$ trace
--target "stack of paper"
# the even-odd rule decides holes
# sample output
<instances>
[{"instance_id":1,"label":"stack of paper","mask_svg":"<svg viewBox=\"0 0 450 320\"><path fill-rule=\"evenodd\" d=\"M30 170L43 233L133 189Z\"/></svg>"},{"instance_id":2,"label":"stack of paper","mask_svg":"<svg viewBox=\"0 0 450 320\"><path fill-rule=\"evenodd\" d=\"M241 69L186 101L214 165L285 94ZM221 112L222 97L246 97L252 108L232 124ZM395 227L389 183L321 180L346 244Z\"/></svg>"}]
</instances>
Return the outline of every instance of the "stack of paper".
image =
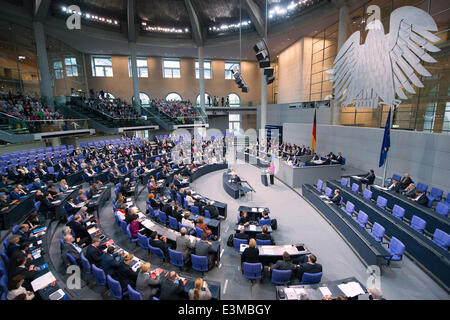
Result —
<instances>
[{"instance_id":1,"label":"stack of paper","mask_svg":"<svg viewBox=\"0 0 450 320\"><path fill-rule=\"evenodd\" d=\"M338 288L343 292L345 296L350 297L354 297L358 295L366 293L364 291L359 284L359 283L353 281L345 284L338 285Z\"/></svg>"},{"instance_id":2,"label":"stack of paper","mask_svg":"<svg viewBox=\"0 0 450 320\"><path fill-rule=\"evenodd\" d=\"M250 225L249 228L250 231L256 231L256 226L254 225Z\"/></svg>"},{"instance_id":3,"label":"stack of paper","mask_svg":"<svg viewBox=\"0 0 450 320\"><path fill-rule=\"evenodd\" d=\"M323 296L332 296L332 294L330 290L329 291L328 287L320 287L319 289L321 292Z\"/></svg>"},{"instance_id":4,"label":"stack of paper","mask_svg":"<svg viewBox=\"0 0 450 320\"><path fill-rule=\"evenodd\" d=\"M298 299L297 297L297 293L296 295L295 289L291 288L284 288L284 291L286 295L286 299L289 300L296 300Z\"/></svg>"},{"instance_id":5,"label":"stack of paper","mask_svg":"<svg viewBox=\"0 0 450 320\"><path fill-rule=\"evenodd\" d=\"M264 210L264 208L260 208L259 207L258 212L262 213Z\"/></svg>"},{"instance_id":6,"label":"stack of paper","mask_svg":"<svg viewBox=\"0 0 450 320\"><path fill-rule=\"evenodd\" d=\"M294 288L295 294L296 294L298 299L300 299L300 298L302 294L306 294L306 290L303 288Z\"/></svg>"},{"instance_id":7,"label":"stack of paper","mask_svg":"<svg viewBox=\"0 0 450 320\"><path fill-rule=\"evenodd\" d=\"M57 280L51 272L47 272L47 273L39 277L31 282L32 287L34 292L35 292L44 288L53 282Z\"/></svg>"}]
</instances>

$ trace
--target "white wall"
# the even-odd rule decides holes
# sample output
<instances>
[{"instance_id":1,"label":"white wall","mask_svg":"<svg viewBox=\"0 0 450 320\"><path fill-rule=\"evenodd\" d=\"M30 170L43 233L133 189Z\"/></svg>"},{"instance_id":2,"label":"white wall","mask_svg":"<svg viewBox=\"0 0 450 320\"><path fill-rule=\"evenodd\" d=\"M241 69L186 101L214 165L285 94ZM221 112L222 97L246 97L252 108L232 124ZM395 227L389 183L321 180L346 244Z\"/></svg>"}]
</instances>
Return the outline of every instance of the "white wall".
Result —
<instances>
[{"instance_id":1,"label":"white wall","mask_svg":"<svg viewBox=\"0 0 450 320\"><path fill-rule=\"evenodd\" d=\"M391 130L391 147L388 154L387 177L395 173L402 175L407 171L416 183L420 181L429 185L429 191L432 185L444 190L446 196L450 189L450 135L398 130ZM380 153L384 129L323 125L319 124L317 128L317 141L316 148L320 155L332 151L336 153L340 151L346 159L348 165L364 170L374 169L377 177L383 178L383 168L378 167ZM292 143L311 145L312 124L284 123L283 128L284 141Z\"/></svg>"}]
</instances>

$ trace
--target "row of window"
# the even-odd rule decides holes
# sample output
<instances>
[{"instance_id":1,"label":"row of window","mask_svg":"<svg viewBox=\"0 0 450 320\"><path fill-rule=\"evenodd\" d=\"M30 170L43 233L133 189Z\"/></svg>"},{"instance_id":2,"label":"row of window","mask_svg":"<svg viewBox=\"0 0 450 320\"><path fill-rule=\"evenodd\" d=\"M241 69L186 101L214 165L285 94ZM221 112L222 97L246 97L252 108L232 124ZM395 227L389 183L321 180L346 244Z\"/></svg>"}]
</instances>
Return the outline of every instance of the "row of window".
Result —
<instances>
[{"instance_id":1,"label":"row of window","mask_svg":"<svg viewBox=\"0 0 450 320\"><path fill-rule=\"evenodd\" d=\"M105 56L92 56L91 64L92 66L92 75L96 77L113 77L112 61L111 57ZM62 79L64 75L64 69L66 72L66 77L74 77L78 76L76 57L64 58L64 67L62 61L55 61L53 64L55 79ZM162 74L164 78L181 78L181 72L180 59L168 59L163 59L162 69ZM145 78L149 77L147 62L147 58L143 57L139 57L136 59L137 65L137 74L139 78ZM233 80L231 69L235 66L240 67L240 62L226 61L225 64L225 79ZM212 79L212 63L209 59L204 62L204 79ZM199 79L199 61L195 60L195 75L196 79ZM131 57L128 60L128 65L129 77L131 77Z\"/></svg>"},{"instance_id":2,"label":"row of window","mask_svg":"<svg viewBox=\"0 0 450 320\"><path fill-rule=\"evenodd\" d=\"M236 107L240 106L240 96L234 93L229 93L227 96L230 107ZM182 101L181 95L175 92L170 92L165 98L166 101ZM149 104L151 99L146 93L140 92L139 95L141 102L144 106ZM211 96L207 93L205 93L205 106L211 105L212 107L213 102ZM105 97L108 99L116 99L110 92L105 92ZM199 107L200 103L200 94L197 95L196 103Z\"/></svg>"}]
</instances>

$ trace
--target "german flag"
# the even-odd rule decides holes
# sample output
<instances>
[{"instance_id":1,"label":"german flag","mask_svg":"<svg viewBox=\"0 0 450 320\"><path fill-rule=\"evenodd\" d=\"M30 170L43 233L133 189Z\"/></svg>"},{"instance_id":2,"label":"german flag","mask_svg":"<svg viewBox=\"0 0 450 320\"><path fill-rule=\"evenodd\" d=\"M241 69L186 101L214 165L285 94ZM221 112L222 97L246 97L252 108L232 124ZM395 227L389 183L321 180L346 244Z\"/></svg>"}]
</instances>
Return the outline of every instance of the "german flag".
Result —
<instances>
[{"instance_id":1,"label":"german flag","mask_svg":"<svg viewBox=\"0 0 450 320\"><path fill-rule=\"evenodd\" d=\"M314 153L316 146L316 138L317 140L316 135L316 110L315 108L314 119L312 133L312 143L311 141L312 150Z\"/></svg>"}]
</instances>

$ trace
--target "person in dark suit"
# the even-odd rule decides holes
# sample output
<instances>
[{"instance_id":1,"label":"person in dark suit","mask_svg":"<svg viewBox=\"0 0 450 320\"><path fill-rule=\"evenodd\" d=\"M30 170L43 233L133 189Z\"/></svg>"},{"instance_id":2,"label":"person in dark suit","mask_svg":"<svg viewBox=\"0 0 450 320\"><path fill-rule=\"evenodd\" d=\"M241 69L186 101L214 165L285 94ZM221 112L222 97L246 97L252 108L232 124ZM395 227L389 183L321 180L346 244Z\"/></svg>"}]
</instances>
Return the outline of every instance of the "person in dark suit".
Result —
<instances>
[{"instance_id":1,"label":"person in dark suit","mask_svg":"<svg viewBox=\"0 0 450 320\"><path fill-rule=\"evenodd\" d=\"M185 264L190 260L191 250L195 248L196 241L191 242L189 238L189 237L186 236L187 232L186 228L182 227L180 230L181 235L177 236L176 241L176 251L181 252L183 256L183 260Z\"/></svg>"},{"instance_id":2,"label":"person in dark suit","mask_svg":"<svg viewBox=\"0 0 450 320\"><path fill-rule=\"evenodd\" d=\"M174 271L170 271L166 279L162 279L161 282L160 295L159 300L180 300L186 298L185 293L184 286L181 279L178 274Z\"/></svg>"},{"instance_id":3,"label":"person in dark suit","mask_svg":"<svg viewBox=\"0 0 450 320\"><path fill-rule=\"evenodd\" d=\"M91 245L88 246L86 250L86 258L89 262L90 264L94 264L98 267L100 268L102 264L102 259L104 246L103 248L100 245L100 238L96 237L93 237Z\"/></svg>"},{"instance_id":4,"label":"person in dark suit","mask_svg":"<svg viewBox=\"0 0 450 320\"><path fill-rule=\"evenodd\" d=\"M333 202L334 204L339 205L342 198L340 194L340 190L335 188L333 197L329 198L331 197L327 197L325 198Z\"/></svg>"},{"instance_id":5,"label":"person in dark suit","mask_svg":"<svg viewBox=\"0 0 450 320\"><path fill-rule=\"evenodd\" d=\"M207 257L208 263L208 269L211 269L215 264L215 260L216 252L209 241L207 241L208 237L207 233L203 232L201 236L201 237L200 241L197 241L195 245L195 255L199 256L203 256Z\"/></svg>"},{"instance_id":6,"label":"person in dark suit","mask_svg":"<svg viewBox=\"0 0 450 320\"><path fill-rule=\"evenodd\" d=\"M26 268L26 263L27 261L26 256L22 255L18 255L16 259L16 267L9 270L8 277L10 279L17 275L22 275L26 278L23 284L24 288L31 291L32 289L31 283L35 278L37 273L35 269L35 266L31 264L27 267Z\"/></svg>"},{"instance_id":7,"label":"person in dark suit","mask_svg":"<svg viewBox=\"0 0 450 320\"><path fill-rule=\"evenodd\" d=\"M406 197L413 198L415 197L415 193L416 189L415 185L412 182L406 189L402 191L402 194L406 196Z\"/></svg>"},{"instance_id":8,"label":"person in dark suit","mask_svg":"<svg viewBox=\"0 0 450 320\"><path fill-rule=\"evenodd\" d=\"M45 193L45 194L39 191L36 194L36 201L40 201L39 212L45 214L49 213L49 216L53 219L57 218L56 217L56 213L55 211L56 205L52 203L53 199L52 195L49 193Z\"/></svg>"},{"instance_id":9,"label":"person in dark suit","mask_svg":"<svg viewBox=\"0 0 450 320\"><path fill-rule=\"evenodd\" d=\"M367 175L361 179L361 182L367 184L367 185L371 185L373 184L375 180L375 176L374 171L372 168Z\"/></svg>"},{"instance_id":10,"label":"person in dark suit","mask_svg":"<svg viewBox=\"0 0 450 320\"><path fill-rule=\"evenodd\" d=\"M217 207L213 205L212 205L210 200L208 200L204 209L209 211L211 220L212 219L217 219L219 216L219 212Z\"/></svg>"},{"instance_id":11,"label":"person in dark suit","mask_svg":"<svg viewBox=\"0 0 450 320\"><path fill-rule=\"evenodd\" d=\"M321 264L317 263L317 257L313 254L308 255L310 256L301 256L298 260L299 264L298 269L298 273L299 279L301 282L304 273L318 273L322 272L322 268Z\"/></svg>"},{"instance_id":12,"label":"person in dark suit","mask_svg":"<svg viewBox=\"0 0 450 320\"><path fill-rule=\"evenodd\" d=\"M272 236L268 233L268 229L267 225L263 225L262 228L262 233L258 233L256 236L256 239L261 240L269 240L271 241L271 245L275 245L275 242Z\"/></svg>"},{"instance_id":13,"label":"person in dark suit","mask_svg":"<svg viewBox=\"0 0 450 320\"><path fill-rule=\"evenodd\" d=\"M400 185L398 181L399 180L393 179L390 184L389 184L387 188L388 188L388 190L395 192L399 192L400 190Z\"/></svg>"},{"instance_id":14,"label":"person in dark suit","mask_svg":"<svg viewBox=\"0 0 450 320\"><path fill-rule=\"evenodd\" d=\"M84 245L88 246L91 242L91 238L84 223L82 221L82 217L80 214L76 214L73 220L67 224L74 232L76 236L77 242L83 246Z\"/></svg>"},{"instance_id":15,"label":"person in dark suit","mask_svg":"<svg viewBox=\"0 0 450 320\"><path fill-rule=\"evenodd\" d=\"M335 158L331 160L335 163L339 164L343 164L343 160L342 153L340 152L338 152L338 156L334 156Z\"/></svg>"},{"instance_id":16,"label":"person in dark suit","mask_svg":"<svg viewBox=\"0 0 450 320\"><path fill-rule=\"evenodd\" d=\"M101 258L101 267L105 273L105 275L112 275L123 261L123 254L124 256L122 249L119 253L114 253L115 249L114 246L109 246L107 249L106 253L103 254Z\"/></svg>"},{"instance_id":17,"label":"person in dark suit","mask_svg":"<svg viewBox=\"0 0 450 320\"><path fill-rule=\"evenodd\" d=\"M171 212L170 216L174 217L178 222L182 222L181 221L183 217L183 210L180 210L180 207L177 205L176 204L173 208L172 212Z\"/></svg>"},{"instance_id":18,"label":"person in dark suit","mask_svg":"<svg viewBox=\"0 0 450 320\"><path fill-rule=\"evenodd\" d=\"M30 230L28 225L27 224L23 224L19 226L19 228L16 233L17 235L21 236L21 243L28 242L33 242L33 241L35 237L31 234L31 230Z\"/></svg>"},{"instance_id":19,"label":"person in dark suit","mask_svg":"<svg viewBox=\"0 0 450 320\"><path fill-rule=\"evenodd\" d=\"M259 261L259 250L256 246L256 240L252 238L249 241L249 247L246 248L243 252L241 256L241 265L245 262L250 263L258 263Z\"/></svg>"},{"instance_id":20,"label":"person in dark suit","mask_svg":"<svg viewBox=\"0 0 450 320\"><path fill-rule=\"evenodd\" d=\"M64 246L62 254L63 260L65 261L66 265L70 264L68 260L67 259L66 254L70 254L75 259L79 266L80 264L81 266L81 256L82 248L77 245L73 236L69 233L64 236Z\"/></svg>"},{"instance_id":21,"label":"person in dark suit","mask_svg":"<svg viewBox=\"0 0 450 320\"><path fill-rule=\"evenodd\" d=\"M136 287L137 274L138 273L133 271L130 265L134 257L135 256L131 253L128 254L123 257L123 262L121 262L113 274L113 279L118 280L120 284L123 291L127 290L127 285L129 285L134 288Z\"/></svg>"},{"instance_id":22,"label":"person in dark suit","mask_svg":"<svg viewBox=\"0 0 450 320\"><path fill-rule=\"evenodd\" d=\"M247 240L248 242L249 238L249 234L248 236L245 232L245 227L241 227L240 230L240 232L235 234L234 237L235 238L243 240Z\"/></svg>"},{"instance_id":23,"label":"person in dark suit","mask_svg":"<svg viewBox=\"0 0 450 320\"><path fill-rule=\"evenodd\" d=\"M153 231L150 236L149 243L152 247L160 248L164 253L166 257L167 255L168 257L168 249L170 248L170 244L167 243L167 240L164 236L160 239L157 232L155 231Z\"/></svg>"},{"instance_id":24,"label":"person in dark suit","mask_svg":"<svg viewBox=\"0 0 450 320\"><path fill-rule=\"evenodd\" d=\"M401 180L400 179L399 186L401 190L403 190L407 188L412 182L412 181L408 173L405 173Z\"/></svg>"},{"instance_id":25,"label":"person in dark suit","mask_svg":"<svg viewBox=\"0 0 450 320\"><path fill-rule=\"evenodd\" d=\"M421 205L427 206L428 202L428 199L426 195L420 190L416 190L416 197L411 201L414 201Z\"/></svg>"},{"instance_id":26,"label":"person in dark suit","mask_svg":"<svg viewBox=\"0 0 450 320\"><path fill-rule=\"evenodd\" d=\"M169 199L166 204L163 204L162 211L166 213L169 216L171 216L173 211L173 201Z\"/></svg>"},{"instance_id":27,"label":"person in dark suit","mask_svg":"<svg viewBox=\"0 0 450 320\"><path fill-rule=\"evenodd\" d=\"M283 255L283 260L278 260L275 264L271 265L268 269L268 271L270 271L274 269L279 270L290 270L294 271L296 269L296 265L292 263L290 254L288 252L284 252Z\"/></svg>"},{"instance_id":28,"label":"person in dark suit","mask_svg":"<svg viewBox=\"0 0 450 320\"><path fill-rule=\"evenodd\" d=\"M31 243L29 242L22 242L20 245L19 249L14 251L11 256L8 268L8 274L18 266L17 262L22 260L18 260L18 257L21 256L25 257L26 261L25 265L27 269L32 263L31 263L33 259L30 253L30 247Z\"/></svg>"},{"instance_id":29,"label":"person in dark suit","mask_svg":"<svg viewBox=\"0 0 450 320\"><path fill-rule=\"evenodd\" d=\"M234 174L232 180L232 182L240 185L241 184L241 180L239 176L236 174Z\"/></svg>"},{"instance_id":30,"label":"person in dark suit","mask_svg":"<svg viewBox=\"0 0 450 320\"><path fill-rule=\"evenodd\" d=\"M250 217L249 219L247 211L242 211L240 214L239 224L241 224L245 226L249 225L250 223Z\"/></svg>"},{"instance_id":31,"label":"person in dark suit","mask_svg":"<svg viewBox=\"0 0 450 320\"><path fill-rule=\"evenodd\" d=\"M20 250L20 246L21 236L16 234L14 234L10 236L8 242L8 246L6 249L6 255L10 258L11 258L16 250Z\"/></svg>"},{"instance_id":32,"label":"person in dark suit","mask_svg":"<svg viewBox=\"0 0 450 320\"><path fill-rule=\"evenodd\" d=\"M64 207L68 215L69 216L70 216L77 213L80 209L81 208L76 205L75 205L74 201L72 197L69 197L64 205Z\"/></svg>"}]
</instances>

